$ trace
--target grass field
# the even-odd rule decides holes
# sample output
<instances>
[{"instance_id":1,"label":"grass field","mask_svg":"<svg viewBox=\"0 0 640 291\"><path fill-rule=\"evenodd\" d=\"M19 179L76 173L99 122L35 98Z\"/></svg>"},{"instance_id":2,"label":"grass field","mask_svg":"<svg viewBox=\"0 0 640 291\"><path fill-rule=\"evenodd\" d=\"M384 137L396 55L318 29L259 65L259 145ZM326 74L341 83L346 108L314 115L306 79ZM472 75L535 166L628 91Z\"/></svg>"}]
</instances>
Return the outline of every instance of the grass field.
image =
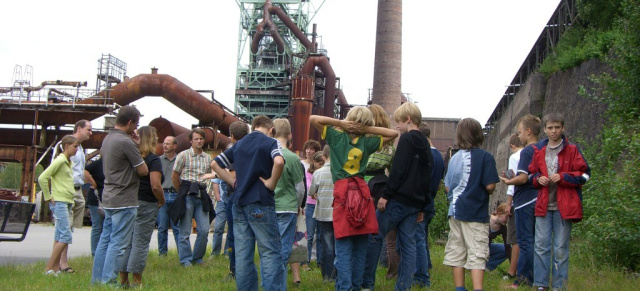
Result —
<instances>
[{"instance_id":1,"label":"grass field","mask_svg":"<svg viewBox=\"0 0 640 291\"><path fill-rule=\"evenodd\" d=\"M228 269L228 260L224 257L217 257L207 260L203 266L198 266L186 269L181 267L178 262L177 254L174 249L167 257L159 257L155 250L150 253L146 269L143 278L143 289L152 290L235 290L235 282L227 279ZM97 287L90 285L90 273L92 262L91 257L82 257L71 260L71 265L78 271L73 274L65 274L55 277L43 275L45 262L22 266L8 266L0 267L0 290L48 290L113 289L101 286ZM585 254L575 251L571 256L569 282L569 290L640 290L639 281L635 276L601 266L589 258L589 254ZM435 245L432 250L432 258L434 267L431 271L432 288L414 288L411 290L454 290L453 281L450 268L441 264L444 253L443 246ZM319 269L314 266L312 271L302 272L302 284L296 288L292 283L291 276L288 277L288 290L334 290L333 284L323 283ZM502 280L502 272L506 270L508 266L506 261L497 270L485 274L485 290L503 290L510 282ZM393 290L395 281L386 279L384 275L387 270L379 267L376 284L376 290ZM467 289L471 290L470 275L467 271ZM521 286L520 290L533 290Z\"/></svg>"}]
</instances>

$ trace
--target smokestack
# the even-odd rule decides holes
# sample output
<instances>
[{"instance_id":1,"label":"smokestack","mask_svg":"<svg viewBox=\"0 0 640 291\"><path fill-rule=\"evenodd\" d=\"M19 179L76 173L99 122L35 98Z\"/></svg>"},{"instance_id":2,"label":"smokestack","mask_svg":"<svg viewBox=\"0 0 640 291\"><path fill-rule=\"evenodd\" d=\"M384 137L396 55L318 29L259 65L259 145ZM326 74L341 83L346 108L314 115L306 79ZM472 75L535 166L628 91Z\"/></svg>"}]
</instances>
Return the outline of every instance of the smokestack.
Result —
<instances>
[{"instance_id":1,"label":"smokestack","mask_svg":"<svg viewBox=\"0 0 640 291\"><path fill-rule=\"evenodd\" d=\"M402 30L402 0L378 0L378 6L375 55L374 66L374 80L372 96L372 103L382 106L389 115L393 113L397 107L401 106L401 70Z\"/></svg>"},{"instance_id":2,"label":"smokestack","mask_svg":"<svg viewBox=\"0 0 640 291\"><path fill-rule=\"evenodd\" d=\"M152 68L151 69L151 74L157 74L158 72L158 68L154 67Z\"/></svg>"}]
</instances>

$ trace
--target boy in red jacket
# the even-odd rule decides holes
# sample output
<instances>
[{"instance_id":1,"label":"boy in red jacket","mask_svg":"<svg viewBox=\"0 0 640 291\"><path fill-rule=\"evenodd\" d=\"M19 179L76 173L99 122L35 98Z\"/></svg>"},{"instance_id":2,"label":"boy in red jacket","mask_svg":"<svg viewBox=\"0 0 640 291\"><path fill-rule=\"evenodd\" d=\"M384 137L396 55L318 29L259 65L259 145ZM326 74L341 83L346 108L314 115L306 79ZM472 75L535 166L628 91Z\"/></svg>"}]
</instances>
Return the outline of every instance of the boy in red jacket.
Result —
<instances>
[{"instance_id":1,"label":"boy in red jacket","mask_svg":"<svg viewBox=\"0 0 640 291\"><path fill-rule=\"evenodd\" d=\"M590 169L578 147L570 143L563 134L564 128L563 116L558 113L550 113L543 118L544 130L549 138L538 143L540 149L536 151L529 167L529 179L533 186L539 190L535 208L536 223L535 228L534 281L533 285L538 287L538 290L547 290L549 286L549 277L550 269L553 265L553 277L551 287L555 290L563 290L567 288L569 260L569 244L572 222L579 222L583 216L581 187L589 180Z\"/></svg>"}]
</instances>

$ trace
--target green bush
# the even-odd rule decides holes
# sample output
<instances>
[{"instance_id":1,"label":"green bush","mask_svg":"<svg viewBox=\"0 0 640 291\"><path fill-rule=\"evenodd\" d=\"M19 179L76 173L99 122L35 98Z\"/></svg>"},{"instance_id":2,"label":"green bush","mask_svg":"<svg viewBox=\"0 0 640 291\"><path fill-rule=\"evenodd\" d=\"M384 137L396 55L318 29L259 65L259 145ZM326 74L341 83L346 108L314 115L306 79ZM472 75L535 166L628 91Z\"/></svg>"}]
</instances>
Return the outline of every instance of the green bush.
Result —
<instances>
[{"instance_id":1,"label":"green bush","mask_svg":"<svg viewBox=\"0 0 640 291\"><path fill-rule=\"evenodd\" d=\"M442 182L435 200L435 214L430 223L429 228L429 235L432 240L439 240L445 238L446 240L448 231L449 231L448 214L449 203L446 196L445 188Z\"/></svg>"}]
</instances>

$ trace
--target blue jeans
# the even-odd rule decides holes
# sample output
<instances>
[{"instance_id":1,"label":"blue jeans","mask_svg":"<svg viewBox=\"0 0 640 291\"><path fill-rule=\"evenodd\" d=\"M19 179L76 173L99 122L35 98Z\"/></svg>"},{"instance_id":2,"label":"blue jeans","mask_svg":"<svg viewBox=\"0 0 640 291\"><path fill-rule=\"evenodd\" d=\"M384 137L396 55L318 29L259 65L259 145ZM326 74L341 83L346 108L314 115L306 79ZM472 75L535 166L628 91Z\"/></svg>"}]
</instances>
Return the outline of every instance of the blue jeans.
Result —
<instances>
[{"instance_id":1,"label":"blue jeans","mask_svg":"<svg viewBox=\"0 0 640 291\"><path fill-rule=\"evenodd\" d=\"M72 243L71 218L73 217L73 204L65 202L57 201L52 207L50 203L50 207L53 213L53 217L55 218L55 225L54 240L61 243L70 244Z\"/></svg>"},{"instance_id":2,"label":"blue jeans","mask_svg":"<svg viewBox=\"0 0 640 291\"><path fill-rule=\"evenodd\" d=\"M126 208L122 209L104 209L105 213L105 219L103 225L103 231L97 246L93 264L91 282L93 284L99 283L104 284L116 284L118 272L118 268L126 258L124 256L125 249L131 242L134 223L137 213L137 208Z\"/></svg>"},{"instance_id":3,"label":"blue jeans","mask_svg":"<svg viewBox=\"0 0 640 291\"><path fill-rule=\"evenodd\" d=\"M174 224L171 220L169 216L169 210L175 201L177 197L177 193L165 191L164 193L165 199L165 204L159 209L158 214L157 222L158 228L157 238L158 242L158 250L160 255L166 255L168 251L168 232L169 226L171 226L176 245L178 245L179 235L179 230L178 226Z\"/></svg>"},{"instance_id":4,"label":"blue jeans","mask_svg":"<svg viewBox=\"0 0 640 291\"><path fill-rule=\"evenodd\" d=\"M563 220L559 211L548 211L545 217L536 217L535 247L534 266L534 286L549 287L549 274L551 268L552 276L552 282L551 287L555 289L566 289L568 280L569 258L569 245L572 222L569 220Z\"/></svg>"},{"instance_id":5,"label":"blue jeans","mask_svg":"<svg viewBox=\"0 0 640 291\"><path fill-rule=\"evenodd\" d=\"M95 256L95 252L103 229L103 223L104 219L99 213L99 206L95 205L89 205L89 209L91 218L91 251L92 257Z\"/></svg>"},{"instance_id":6,"label":"blue jeans","mask_svg":"<svg viewBox=\"0 0 640 291\"><path fill-rule=\"evenodd\" d=\"M305 208L305 213L307 232L308 261L311 262L312 251L314 239L316 236L317 221L313 217L314 212L315 210L316 204L307 204ZM321 258L322 250L322 245L320 241L316 241L316 261L319 266L322 262L322 256Z\"/></svg>"},{"instance_id":7,"label":"blue jeans","mask_svg":"<svg viewBox=\"0 0 640 291\"><path fill-rule=\"evenodd\" d=\"M368 235L364 235L358 235L340 238L335 240L335 253L336 255L334 263L337 273L337 280L335 284L335 291L352 290L361 290L367 252Z\"/></svg>"},{"instance_id":8,"label":"blue jeans","mask_svg":"<svg viewBox=\"0 0 640 291\"><path fill-rule=\"evenodd\" d=\"M225 204L227 216L227 223L228 227L227 232L227 237L225 245L225 252L227 252L229 256L229 260L230 264L229 268L231 274L235 277L236 270L235 259L234 241L233 218L233 206L232 199L229 198Z\"/></svg>"},{"instance_id":9,"label":"blue jeans","mask_svg":"<svg viewBox=\"0 0 640 291\"><path fill-rule=\"evenodd\" d=\"M283 268L283 290L286 290L287 274L287 268L288 260L291 254L295 237L296 230L297 214L295 213L277 213L276 216L277 216L279 233L281 238L281 252ZM264 277L263 280L264 283Z\"/></svg>"},{"instance_id":10,"label":"blue jeans","mask_svg":"<svg viewBox=\"0 0 640 291\"><path fill-rule=\"evenodd\" d=\"M222 238L227 220L226 203L221 200L217 202L215 208L216 216L214 220L214 229L212 237L212 255L216 254L220 254L222 242ZM222 251L226 254L226 250Z\"/></svg>"},{"instance_id":11,"label":"blue jeans","mask_svg":"<svg viewBox=\"0 0 640 291\"><path fill-rule=\"evenodd\" d=\"M184 215L179 223L180 231L178 246L178 251L180 263L184 266L188 266L192 264L201 264L206 251L206 246L208 239L208 232L210 227L209 218L209 213L203 211L202 200L194 195L185 195L185 205L186 207ZM192 225L192 219L195 219L196 223L196 229L197 235L193 250L191 248L190 237Z\"/></svg>"},{"instance_id":12,"label":"blue jeans","mask_svg":"<svg viewBox=\"0 0 640 291\"><path fill-rule=\"evenodd\" d=\"M413 284L423 287L430 287L430 278L429 269L431 268L431 264L428 240L428 227L434 215L433 211L426 213L423 221L418 224L415 234L416 246L416 264L414 272Z\"/></svg>"},{"instance_id":13,"label":"blue jeans","mask_svg":"<svg viewBox=\"0 0 640 291\"><path fill-rule=\"evenodd\" d=\"M517 264L518 283L523 283L529 285L533 282L534 239L535 225L535 217L534 215L535 203L530 203L530 204L515 210L516 219L517 239L520 250L519 258Z\"/></svg>"},{"instance_id":14,"label":"blue jeans","mask_svg":"<svg viewBox=\"0 0 640 291\"><path fill-rule=\"evenodd\" d=\"M486 269L490 270L490 271L495 269L506 260L507 260L507 256L504 244L502 243L491 243L489 246L489 250L490 250L488 262L486 264Z\"/></svg>"},{"instance_id":15,"label":"blue jeans","mask_svg":"<svg viewBox=\"0 0 640 291\"><path fill-rule=\"evenodd\" d=\"M268 291L273 290L283 290L282 277L284 272L283 268L281 251L282 246L278 229L278 224L274 206L265 206L258 203L254 203L244 206L233 205L233 225L236 262L236 284L237 290L243 291L245 290L249 291L258 290L258 280L257 271L254 263L255 247L257 243L260 260L261 277L263 278L262 286Z\"/></svg>"},{"instance_id":16,"label":"blue jeans","mask_svg":"<svg viewBox=\"0 0 640 291\"><path fill-rule=\"evenodd\" d=\"M317 221L318 237L322 244L322 257L321 272L323 279L335 280L337 273L336 269L334 265L335 253L335 241L333 223L332 221L325 222L323 221Z\"/></svg>"},{"instance_id":17,"label":"blue jeans","mask_svg":"<svg viewBox=\"0 0 640 291\"><path fill-rule=\"evenodd\" d=\"M391 199L387 202L385 211L376 211L376 214L379 226L379 233L376 235L370 235L369 240L363 282L363 288L369 288L373 290L375 281L375 274L377 267L383 239L392 228L396 227L399 249L401 258L398 273L395 290L406 290L411 288L413 274L416 264L416 244L415 235L417 224L416 222L417 214L421 209L415 207L411 207Z\"/></svg>"}]
</instances>

